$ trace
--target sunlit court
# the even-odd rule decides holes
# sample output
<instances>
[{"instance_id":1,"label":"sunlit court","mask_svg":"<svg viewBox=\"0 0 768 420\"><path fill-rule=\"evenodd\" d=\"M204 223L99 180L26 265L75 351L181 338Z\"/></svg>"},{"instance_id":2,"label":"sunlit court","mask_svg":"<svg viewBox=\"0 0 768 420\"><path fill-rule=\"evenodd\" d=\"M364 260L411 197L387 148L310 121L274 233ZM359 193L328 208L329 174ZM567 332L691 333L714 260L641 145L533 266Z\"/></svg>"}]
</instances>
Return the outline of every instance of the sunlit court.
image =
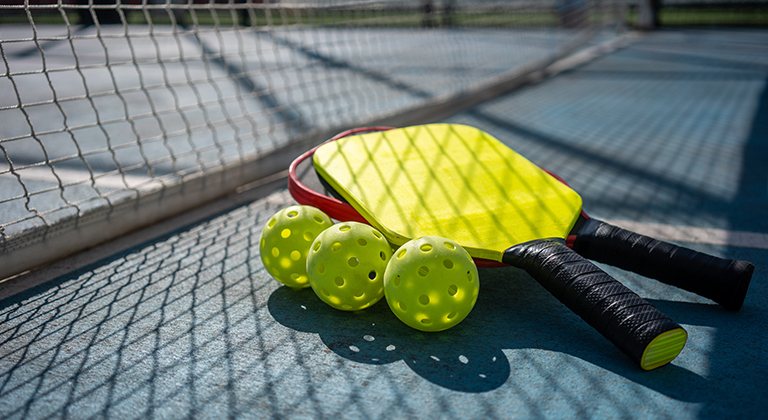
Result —
<instances>
[{"instance_id":1,"label":"sunlit court","mask_svg":"<svg viewBox=\"0 0 768 420\"><path fill-rule=\"evenodd\" d=\"M449 0L95 1L0 0L0 417L9 419L90 418L458 419L559 418L703 419L760 418L768 408L765 386L768 303L768 2L675 0Z\"/></svg>"}]
</instances>

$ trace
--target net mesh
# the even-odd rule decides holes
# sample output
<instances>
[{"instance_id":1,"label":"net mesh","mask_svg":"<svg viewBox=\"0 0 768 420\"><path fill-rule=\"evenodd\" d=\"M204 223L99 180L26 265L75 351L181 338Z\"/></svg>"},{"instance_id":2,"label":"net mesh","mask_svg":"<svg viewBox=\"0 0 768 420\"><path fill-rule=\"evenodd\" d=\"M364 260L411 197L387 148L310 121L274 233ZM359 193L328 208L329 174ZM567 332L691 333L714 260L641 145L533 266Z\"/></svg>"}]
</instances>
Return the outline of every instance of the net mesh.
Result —
<instances>
[{"instance_id":1,"label":"net mesh","mask_svg":"<svg viewBox=\"0 0 768 420\"><path fill-rule=\"evenodd\" d=\"M239 186L284 168L296 154L339 130L380 122L406 123L409 115L509 77L546 65L586 41L601 26L612 23L616 5L612 2L560 1L378 1L184 2L3 0L0 5L0 175L0 279L42 264L234 191Z\"/></svg>"}]
</instances>

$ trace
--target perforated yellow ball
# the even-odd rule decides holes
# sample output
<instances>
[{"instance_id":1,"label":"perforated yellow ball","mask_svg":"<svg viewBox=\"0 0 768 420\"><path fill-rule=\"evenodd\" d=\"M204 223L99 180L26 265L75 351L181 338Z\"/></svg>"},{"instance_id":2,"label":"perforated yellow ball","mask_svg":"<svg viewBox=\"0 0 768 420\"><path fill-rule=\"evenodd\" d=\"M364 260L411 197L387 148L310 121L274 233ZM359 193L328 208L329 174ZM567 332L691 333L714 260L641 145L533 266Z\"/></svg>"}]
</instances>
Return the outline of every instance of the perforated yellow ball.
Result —
<instances>
[{"instance_id":1,"label":"perforated yellow ball","mask_svg":"<svg viewBox=\"0 0 768 420\"><path fill-rule=\"evenodd\" d=\"M292 288L305 288L310 286L306 271L306 261L309 250L312 243L320 233L333 225L332 219L319 209L309 206L292 206L281 210L271 217L261 232L260 245L260 254L262 262L267 271L278 281Z\"/></svg>"},{"instance_id":2,"label":"perforated yellow ball","mask_svg":"<svg viewBox=\"0 0 768 420\"><path fill-rule=\"evenodd\" d=\"M355 222L343 222L323 231L313 242L307 261L307 271L311 286L320 299L334 308L347 311L361 310L375 304L384 296L383 281L384 273L391 256L391 247L382 234L370 226Z\"/></svg>"},{"instance_id":3,"label":"perforated yellow ball","mask_svg":"<svg viewBox=\"0 0 768 420\"><path fill-rule=\"evenodd\" d=\"M409 241L397 250L387 266L384 278L385 294L388 305L396 316L407 325L422 331L443 331L460 323L470 312L475 304L479 291L479 280L476 266L468 253L455 242L444 238L431 236Z\"/></svg>"}]
</instances>

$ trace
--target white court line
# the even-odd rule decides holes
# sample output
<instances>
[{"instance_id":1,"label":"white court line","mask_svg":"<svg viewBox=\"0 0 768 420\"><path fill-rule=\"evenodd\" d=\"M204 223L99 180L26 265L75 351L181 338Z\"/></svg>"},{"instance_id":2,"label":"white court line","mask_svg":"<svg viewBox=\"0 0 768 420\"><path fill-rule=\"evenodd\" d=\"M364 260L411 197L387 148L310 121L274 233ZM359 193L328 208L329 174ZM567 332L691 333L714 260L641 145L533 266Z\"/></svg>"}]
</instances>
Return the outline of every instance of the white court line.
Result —
<instances>
[{"instance_id":1,"label":"white court line","mask_svg":"<svg viewBox=\"0 0 768 420\"><path fill-rule=\"evenodd\" d=\"M603 220L606 222L659 240L709 244L761 249L768 249L768 234L762 233L739 231L734 231L723 229L680 226L622 220Z\"/></svg>"},{"instance_id":2,"label":"white court line","mask_svg":"<svg viewBox=\"0 0 768 420\"><path fill-rule=\"evenodd\" d=\"M124 175L124 179L122 174L112 174L106 175L103 173L93 171L95 183L97 187L116 189L127 189L125 188L145 190L152 189L162 185L160 182L149 177L130 175ZM15 172L21 176L22 182L25 180L58 183L50 167L44 166L39 166L30 168L18 169ZM80 170L61 168L56 168L55 173L64 184L82 184L91 185L90 173L86 171ZM0 178L6 179L10 178L16 180L16 176L10 172L10 167L5 164L0 164Z\"/></svg>"}]
</instances>

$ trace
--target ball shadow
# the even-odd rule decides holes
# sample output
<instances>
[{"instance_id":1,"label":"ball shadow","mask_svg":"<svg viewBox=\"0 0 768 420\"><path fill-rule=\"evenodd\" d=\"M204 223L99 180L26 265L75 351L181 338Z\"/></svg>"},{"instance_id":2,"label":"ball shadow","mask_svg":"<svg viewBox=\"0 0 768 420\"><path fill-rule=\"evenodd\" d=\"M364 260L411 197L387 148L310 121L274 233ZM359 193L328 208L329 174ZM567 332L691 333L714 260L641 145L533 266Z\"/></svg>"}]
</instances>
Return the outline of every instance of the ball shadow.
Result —
<instances>
[{"instance_id":1,"label":"ball shadow","mask_svg":"<svg viewBox=\"0 0 768 420\"><path fill-rule=\"evenodd\" d=\"M607 341L579 318L558 302L524 272L510 267L480 269L481 284L478 300L473 310L465 320L449 330L436 333L420 332L405 325L393 314L384 299L363 311L346 312L333 309L318 299L311 289L295 290L285 287L275 290L269 298L268 309L277 322L294 330L318 334L322 342L336 354L355 362L378 365L402 361L421 377L435 384L457 391L479 393L497 389L509 380L518 380L504 350L539 349L571 355L674 398L687 401L700 401L704 396L682 392L670 383L684 382L696 384L698 389L709 387L705 379L685 369L672 365L650 372L643 372ZM678 379L670 382L670 375Z\"/></svg>"},{"instance_id":2,"label":"ball shadow","mask_svg":"<svg viewBox=\"0 0 768 420\"><path fill-rule=\"evenodd\" d=\"M466 392L483 392L499 388L511 374L509 364L501 348L483 340L478 328L469 318L445 333L428 333L415 330L402 323L391 311L383 299L374 305L362 311L346 312L333 309L318 299L311 289L294 290L287 287L281 287L273 292L268 303L269 311L276 321L289 328L304 332L316 333L328 348L342 357L356 362L376 365L393 363L401 360L416 373L431 382L450 389Z\"/></svg>"}]
</instances>

